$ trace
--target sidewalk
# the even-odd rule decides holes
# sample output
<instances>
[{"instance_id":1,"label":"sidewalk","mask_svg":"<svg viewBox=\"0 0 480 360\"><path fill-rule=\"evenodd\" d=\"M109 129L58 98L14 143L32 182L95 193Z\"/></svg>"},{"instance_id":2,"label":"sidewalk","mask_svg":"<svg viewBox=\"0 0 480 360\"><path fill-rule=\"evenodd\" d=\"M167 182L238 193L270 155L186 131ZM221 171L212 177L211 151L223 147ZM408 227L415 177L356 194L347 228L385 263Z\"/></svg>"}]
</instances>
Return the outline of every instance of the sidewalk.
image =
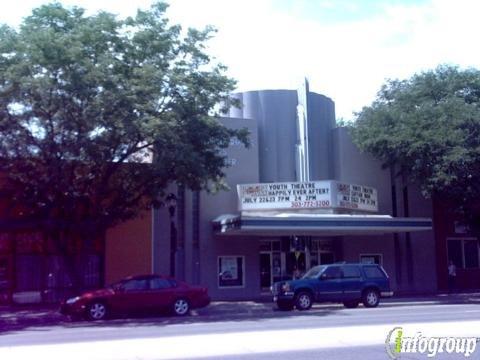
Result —
<instances>
[{"instance_id":1,"label":"sidewalk","mask_svg":"<svg viewBox=\"0 0 480 360\"><path fill-rule=\"evenodd\" d=\"M272 318L282 316L291 316L298 315L298 312L283 312L277 310L270 297L263 297L254 301L214 301L207 308L192 310L191 316L181 318L177 317L161 315L154 315L154 317L128 318L128 322L150 323L157 325L173 323L190 323L202 321L211 322L225 320L230 321L252 318ZM39 305L25 306L0 306L0 334L6 331L11 332L31 328L53 326L79 326L78 323L73 323L66 317L58 313L58 305ZM382 299L380 306L387 307L412 305L416 306L438 304L470 304L475 303L480 305L480 292L472 293L440 294L417 296L400 296ZM312 311L314 312L343 310L343 304L316 304ZM124 323L126 319L121 317L120 319L103 322L112 325ZM80 322L84 325L88 322Z\"/></svg>"}]
</instances>

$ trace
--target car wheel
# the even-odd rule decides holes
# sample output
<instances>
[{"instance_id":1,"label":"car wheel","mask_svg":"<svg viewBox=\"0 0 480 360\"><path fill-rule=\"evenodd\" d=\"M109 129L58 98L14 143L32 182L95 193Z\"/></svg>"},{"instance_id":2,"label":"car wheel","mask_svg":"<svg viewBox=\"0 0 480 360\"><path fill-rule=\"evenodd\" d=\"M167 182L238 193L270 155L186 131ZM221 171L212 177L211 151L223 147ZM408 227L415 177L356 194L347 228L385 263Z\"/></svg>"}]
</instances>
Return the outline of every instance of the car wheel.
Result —
<instances>
[{"instance_id":1,"label":"car wheel","mask_svg":"<svg viewBox=\"0 0 480 360\"><path fill-rule=\"evenodd\" d=\"M292 302L277 301L276 303L279 310L284 311L292 311L294 306Z\"/></svg>"},{"instance_id":2,"label":"car wheel","mask_svg":"<svg viewBox=\"0 0 480 360\"><path fill-rule=\"evenodd\" d=\"M296 297L296 299L295 304L297 309L303 311L303 310L307 310L311 308L313 300L311 294L307 292L300 292Z\"/></svg>"},{"instance_id":3,"label":"car wheel","mask_svg":"<svg viewBox=\"0 0 480 360\"><path fill-rule=\"evenodd\" d=\"M343 302L343 305L347 308L357 308L359 304L359 302L358 301L350 300L352 301L347 301Z\"/></svg>"},{"instance_id":4,"label":"car wheel","mask_svg":"<svg viewBox=\"0 0 480 360\"><path fill-rule=\"evenodd\" d=\"M369 307L370 308L378 306L380 299L378 291L373 289L369 289L364 292L363 297L363 303L365 307Z\"/></svg>"},{"instance_id":5,"label":"car wheel","mask_svg":"<svg viewBox=\"0 0 480 360\"><path fill-rule=\"evenodd\" d=\"M190 309L189 303L186 299L182 298L178 298L173 304L173 308L172 306L173 312L174 314L178 316L182 316L187 315Z\"/></svg>"},{"instance_id":6,"label":"car wheel","mask_svg":"<svg viewBox=\"0 0 480 360\"><path fill-rule=\"evenodd\" d=\"M106 318L108 313L107 306L102 302L93 302L87 306L87 315L88 319L93 320L101 320Z\"/></svg>"}]
</instances>

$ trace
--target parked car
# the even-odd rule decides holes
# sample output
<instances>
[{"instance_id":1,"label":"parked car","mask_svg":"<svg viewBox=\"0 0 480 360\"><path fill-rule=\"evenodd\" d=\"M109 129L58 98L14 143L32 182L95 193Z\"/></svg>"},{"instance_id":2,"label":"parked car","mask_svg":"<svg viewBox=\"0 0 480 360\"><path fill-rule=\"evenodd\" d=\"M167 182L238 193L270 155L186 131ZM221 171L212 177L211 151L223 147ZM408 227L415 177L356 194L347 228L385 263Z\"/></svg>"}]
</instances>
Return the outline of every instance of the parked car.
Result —
<instances>
[{"instance_id":1,"label":"parked car","mask_svg":"<svg viewBox=\"0 0 480 360\"><path fill-rule=\"evenodd\" d=\"M393 295L390 286L388 275L381 266L374 264L341 264L317 265L310 269L301 279L277 282L272 287L273 299L280 310L292 310L294 306L299 310L309 310L314 302L342 302L347 308L356 308L361 301L365 307L377 307L381 297L388 297Z\"/></svg>"},{"instance_id":2,"label":"parked car","mask_svg":"<svg viewBox=\"0 0 480 360\"><path fill-rule=\"evenodd\" d=\"M60 310L62 314L69 315L73 317L85 317L91 320L97 320L104 319L113 314L140 312L151 312L163 310L168 310L179 317L188 314L191 309L205 307L210 303L207 287L190 286L185 283L171 278L154 275L139 276L129 277L103 289L86 292L79 296L68 299L62 302Z\"/></svg>"}]
</instances>

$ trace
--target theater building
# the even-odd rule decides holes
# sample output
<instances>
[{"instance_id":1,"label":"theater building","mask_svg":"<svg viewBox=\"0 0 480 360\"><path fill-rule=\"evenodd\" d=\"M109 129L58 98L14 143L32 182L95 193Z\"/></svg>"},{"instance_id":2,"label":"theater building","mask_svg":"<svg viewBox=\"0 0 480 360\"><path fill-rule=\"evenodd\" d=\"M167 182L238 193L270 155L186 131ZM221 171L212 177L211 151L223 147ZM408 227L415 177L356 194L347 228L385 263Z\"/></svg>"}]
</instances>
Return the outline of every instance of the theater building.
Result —
<instances>
[{"instance_id":1,"label":"theater building","mask_svg":"<svg viewBox=\"0 0 480 360\"><path fill-rule=\"evenodd\" d=\"M151 270L156 273L172 274L189 282L207 285L213 299L252 299L268 293L269 285L278 280L292 277L295 271L304 272L314 265L341 261L354 262L373 262L381 264L390 275L393 289L397 292L432 292L438 290L435 237L432 228L432 201L424 199L415 187L406 187L376 160L360 152L353 144L346 128L336 127L333 101L327 97L310 92L306 81L298 90L273 90L245 92L236 95L243 105L241 109L234 109L220 121L229 128L249 128L252 145L248 148L233 139L227 152L229 167L226 171L229 190L213 194L171 188L176 201L136 221L134 225L151 230L143 239L134 232L127 234L128 222L121 231L109 232L106 254L106 280L111 281L134 272Z\"/></svg>"},{"instance_id":2,"label":"theater building","mask_svg":"<svg viewBox=\"0 0 480 360\"><path fill-rule=\"evenodd\" d=\"M213 299L254 299L267 294L272 283L306 271L313 265L344 261L380 263L390 275L392 289L397 293L428 293L447 290L447 261L453 260L457 266L458 286L463 289L480 289L479 250L477 237L452 214L440 199L424 199L417 188L396 175L396 170L382 167L382 163L363 153L353 144L347 128L336 127L334 103L330 98L309 91L306 80L298 90L269 90L240 93L236 95L243 106L231 111L219 120L228 128L248 128L252 145L248 148L233 138L225 154L227 158L226 181L230 189L213 194L172 187L166 205L107 231L105 243L85 258L85 276L92 285L114 282L128 275L150 273L170 274L189 283L207 285ZM13 228L0 222L0 300L54 301L60 297L68 284L62 277L60 261L37 236L34 229ZM25 238L19 243L14 240L18 237Z\"/></svg>"}]
</instances>

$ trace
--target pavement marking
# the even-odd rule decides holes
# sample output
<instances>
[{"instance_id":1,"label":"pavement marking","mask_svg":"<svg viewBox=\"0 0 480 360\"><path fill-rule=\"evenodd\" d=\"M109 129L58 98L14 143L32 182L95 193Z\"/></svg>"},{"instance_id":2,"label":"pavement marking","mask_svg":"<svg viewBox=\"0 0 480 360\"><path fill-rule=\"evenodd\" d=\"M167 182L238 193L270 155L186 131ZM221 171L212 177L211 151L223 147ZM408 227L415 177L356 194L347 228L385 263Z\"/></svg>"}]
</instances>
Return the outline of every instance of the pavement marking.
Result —
<instances>
[{"instance_id":1,"label":"pavement marking","mask_svg":"<svg viewBox=\"0 0 480 360\"><path fill-rule=\"evenodd\" d=\"M182 359L208 358L218 356L294 351L299 350L307 350L375 345L384 344L388 333L394 326L402 326L405 332L414 333L420 331L426 336L480 336L480 321L458 321L430 323L398 323L394 322L390 324L302 329L240 332L198 335L186 335L150 338L130 339L69 343L49 345L13 346L0 348L0 359L37 359L62 360L66 358L73 360L108 360L113 359L120 360L135 359L139 360Z\"/></svg>"}]
</instances>

